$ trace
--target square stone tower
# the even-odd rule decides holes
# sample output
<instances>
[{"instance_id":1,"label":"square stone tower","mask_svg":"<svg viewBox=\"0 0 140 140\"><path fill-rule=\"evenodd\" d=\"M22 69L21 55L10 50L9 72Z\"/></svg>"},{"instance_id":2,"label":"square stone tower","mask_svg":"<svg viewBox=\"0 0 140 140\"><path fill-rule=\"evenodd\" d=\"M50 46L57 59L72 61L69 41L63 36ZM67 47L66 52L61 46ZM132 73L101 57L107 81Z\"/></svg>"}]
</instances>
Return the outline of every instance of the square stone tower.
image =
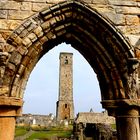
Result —
<instances>
[{"instance_id":1,"label":"square stone tower","mask_svg":"<svg viewBox=\"0 0 140 140\"><path fill-rule=\"evenodd\" d=\"M57 111L56 113L57 121L66 120L70 121L74 119L74 111L73 94L73 54L71 53L62 52L64 53L60 53L60 58L59 56L60 61L59 72L59 95L57 103Z\"/></svg>"}]
</instances>

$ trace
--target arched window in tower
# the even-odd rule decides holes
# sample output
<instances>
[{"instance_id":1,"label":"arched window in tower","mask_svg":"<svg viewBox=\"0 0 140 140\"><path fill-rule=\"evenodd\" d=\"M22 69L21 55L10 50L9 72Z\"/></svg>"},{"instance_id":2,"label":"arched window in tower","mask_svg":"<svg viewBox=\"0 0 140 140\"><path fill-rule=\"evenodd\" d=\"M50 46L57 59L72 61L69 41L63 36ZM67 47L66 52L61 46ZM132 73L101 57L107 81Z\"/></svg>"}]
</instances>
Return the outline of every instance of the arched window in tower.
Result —
<instances>
[{"instance_id":1,"label":"arched window in tower","mask_svg":"<svg viewBox=\"0 0 140 140\"><path fill-rule=\"evenodd\" d=\"M69 107L67 106L69 105L65 104L65 108Z\"/></svg>"},{"instance_id":2,"label":"arched window in tower","mask_svg":"<svg viewBox=\"0 0 140 140\"><path fill-rule=\"evenodd\" d=\"M65 59L64 63L67 64L68 64L68 59Z\"/></svg>"}]
</instances>

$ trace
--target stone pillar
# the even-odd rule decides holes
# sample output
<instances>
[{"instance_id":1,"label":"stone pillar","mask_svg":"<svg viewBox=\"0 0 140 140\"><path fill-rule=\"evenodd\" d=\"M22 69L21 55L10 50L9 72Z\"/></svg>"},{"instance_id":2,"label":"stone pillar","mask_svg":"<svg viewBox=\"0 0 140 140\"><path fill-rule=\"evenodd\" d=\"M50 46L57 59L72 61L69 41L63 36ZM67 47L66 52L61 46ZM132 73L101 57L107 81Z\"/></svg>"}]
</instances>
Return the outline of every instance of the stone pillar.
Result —
<instances>
[{"instance_id":1,"label":"stone pillar","mask_svg":"<svg viewBox=\"0 0 140 140\"><path fill-rule=\"evenodd\" d=\"M14 140L15 128L15 117L8 117L2 116L4 117L0 117L0 140Z\"/></svg>"},{"instance_id":2,"label":"stone pillar","mask_svg":"<svg viewBox=\"0 0 140 140\"><path fill-rule=\"evenodd\" d=\"M15 121L16 116L21 116L21 111L23 103L22 99L20 99L9 97L0 97L0 140L14 140L15 130Z\"/></svg>"},{"instance_id":3,"label":"stone pillar","mask_svg":"<svg viewBox=\"0 0 140 140\"><path fill-rule=\"evenodd\" d=\"M122 99L120 100L106 100L102 101L102 103L103 107L107 109L110 116L114 116L116 119L117 132L118 136L118 140L140 140L140 126L139 117L140 103L140 99Z\"/></svg>"},{"instance_id":4,"label":"stone pillar","mask_svg":"<svg viewBox=\"0 0 140 140\"><path fill-rule=\"evenodd\" d=\"M117 111L116 116L116 121L118 136L118 140L140 140L140 135L139 120L139 111L136 109L130 109L125 108L121 109L120 111L120 109Z\"/></svg>"}]
</instances>

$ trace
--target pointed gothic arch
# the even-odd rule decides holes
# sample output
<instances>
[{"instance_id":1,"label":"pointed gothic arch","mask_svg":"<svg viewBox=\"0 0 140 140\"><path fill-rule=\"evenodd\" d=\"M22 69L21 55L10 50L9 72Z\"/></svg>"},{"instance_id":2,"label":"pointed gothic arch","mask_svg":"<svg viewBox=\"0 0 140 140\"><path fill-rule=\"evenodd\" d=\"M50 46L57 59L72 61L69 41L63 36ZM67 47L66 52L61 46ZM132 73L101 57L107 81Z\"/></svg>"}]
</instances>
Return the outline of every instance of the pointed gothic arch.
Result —
<instances>
[{"instance_id":1,"label":"pointed gothic arch","mask_svg":"<svg viewBox=\"0 0 140 140\"><path fill-rule=\"evenodd\" d=\"M14 72L11 77L7 74L6 78L10 78L10 87L9 96L22 98L23 93L26 83L31 72L35 65L41 57L51 49L60 43L63 42L69 43L83 55L92 67L97 74L101 89L102 99L107 100L119 99L128 98L127 92L124 85L125 77L124 75L128 72L128 59L134 57L133 50L131 47L122 35L113 25L113 24L106 19L96 11L87 6L82 3L74 1L69 1L67 2L63 2L53 6L38 13L29 18L18 27L8 39L7 42L15 47L9 59L9 63L14 64L15 68Z\"/></svg>"},{"instance_id":2,"label":"pointed gothic arch","mask_svg":"<svg viewBox=\"0 0 140 140\"><path fill-rule=\"evenodd\" d=\"M76 1L71 0L65 1L55 5L49 8L50 9L46 8L25 20L9 37L6 42L12 46L12 51L9 52L9 57L5 69L5 73L3 77L2 85L9 88L7 88L6 96L10 97L11 99L14 98L22 99L25 87L31 72L34 67L42 56L47 53L50 49L63 42L70 44L84 56L94 70L97 75L99 81L101 92L102 101L103 107L105 107L109 112L114 114L114 108L125 106L139 106L139 100L136 102L132 102L140 97L137 92L137 85L130 82L136 82L137 74L133 71L137 68L133 67L138 62L135 58L135 53L133 48L127 41L123 36L120 31L115 28L113 24L108 19L104 17L94 9L90 8L89 6L84 3ZM130 78L133 74L134 78Z\"/></svg>"}]
</instances>

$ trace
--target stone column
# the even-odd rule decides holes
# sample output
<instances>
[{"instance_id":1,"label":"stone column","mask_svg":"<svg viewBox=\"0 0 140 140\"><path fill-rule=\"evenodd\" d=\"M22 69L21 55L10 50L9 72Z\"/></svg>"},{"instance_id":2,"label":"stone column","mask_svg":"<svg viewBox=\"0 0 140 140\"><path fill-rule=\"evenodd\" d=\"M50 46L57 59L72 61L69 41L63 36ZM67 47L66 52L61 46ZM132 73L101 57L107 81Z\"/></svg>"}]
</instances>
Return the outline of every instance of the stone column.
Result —
<instances>
[{"instance_id":1,"label":"stone column","mask_svg":"<svg viewBox=\"0 0 140 140\"><path fill-rule=\"evenodd\" d=\"M140 140L140 135L139 120L139 112L138 110L134 108L135 109L129 108L131 109L124 108L123 109L119 109L116 114L116 121L118 136L118 140Z\"/></svg>"},{"instance_id":2,"label":"stone column","mask_svg":"<svg viewBox=\"0 0 140 140\"><path fill-rule=\"evenodd\" d=\"M14 140L15 130L15 124L16 116L20 116L21 114L21 110L23 102L22 99L18 99L10 97L0 97L0 140Z\"/></svg>"},{"instance_id":3,"label":"stone column","mask_svg":"<svg viewBox=\"0 0 140 140\"><path fill-rule=\"evenodd\" d=\"M0 140L14 140L15 128L15 117L8 117L2 116L4 117L0 117Z\"/></svg>"}]
</instances>

